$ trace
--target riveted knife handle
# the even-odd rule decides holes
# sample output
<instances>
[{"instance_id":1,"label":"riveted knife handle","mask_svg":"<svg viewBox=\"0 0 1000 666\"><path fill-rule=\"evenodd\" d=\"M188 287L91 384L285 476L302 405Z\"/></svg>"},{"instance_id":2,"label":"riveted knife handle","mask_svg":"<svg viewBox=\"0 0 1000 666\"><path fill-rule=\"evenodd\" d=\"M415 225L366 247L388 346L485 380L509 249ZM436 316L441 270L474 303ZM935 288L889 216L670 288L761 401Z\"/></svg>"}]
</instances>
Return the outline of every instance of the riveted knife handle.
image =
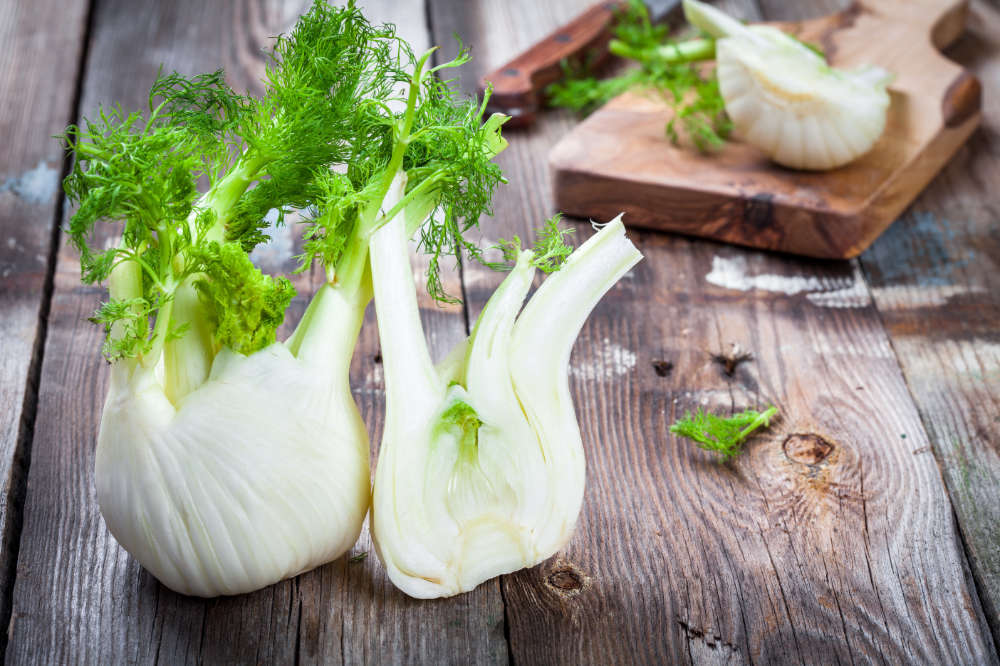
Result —
<instances>
[{"instance_id":1,"label":"riveted knife handle","mask_svg":"<svg viewBox=\"0 0 1000 666\"><path fill-rule=\"evenodd\" d=\"M509 62L483 77L482 88L492 82L493 90L487 111L504 113L512 117L505 126L524 126L532 123L541 101L541 95L545 87L562 76L561 61L588 57L590 64L596 64L607 55L607 46L611 36L611 26L616 14L627 5L626 0L606 0L591 7L571 22L561 27Z\"/></svg>"}]
</instances>

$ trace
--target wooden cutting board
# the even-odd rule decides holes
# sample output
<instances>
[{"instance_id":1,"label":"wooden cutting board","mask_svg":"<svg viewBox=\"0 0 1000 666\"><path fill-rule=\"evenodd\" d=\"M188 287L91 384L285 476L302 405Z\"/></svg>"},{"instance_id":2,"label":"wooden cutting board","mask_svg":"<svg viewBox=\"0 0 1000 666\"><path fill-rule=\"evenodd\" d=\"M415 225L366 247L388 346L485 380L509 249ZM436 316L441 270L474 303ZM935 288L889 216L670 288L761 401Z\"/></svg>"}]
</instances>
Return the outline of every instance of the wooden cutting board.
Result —
<instances>
[{"instance_id":1,"label":"wooden cutting board","mask_svg":"<svg viewBox=\"0 0 1000 666\"><path fill-rule=\"evenodd\" d=\"M743 245L824 258L851 258L865 250L922 190L980 123L981 89L978 79L939 53L963 33L968 2L957 0L865 0L829 17L778 25L804 40L822 45L832 65L845 68L870 62L896 73L885 132L869 153L849 165L827 172L802 172L779 167L737 137L716 153L700 154L691 146L673 146L663 132L671 112L650 96L631 92L615 99L586 119L554 147L550 155L557 208L570 215L606 220L624 211L626 224L705 237Z\"/></svg>"}]
</instances>

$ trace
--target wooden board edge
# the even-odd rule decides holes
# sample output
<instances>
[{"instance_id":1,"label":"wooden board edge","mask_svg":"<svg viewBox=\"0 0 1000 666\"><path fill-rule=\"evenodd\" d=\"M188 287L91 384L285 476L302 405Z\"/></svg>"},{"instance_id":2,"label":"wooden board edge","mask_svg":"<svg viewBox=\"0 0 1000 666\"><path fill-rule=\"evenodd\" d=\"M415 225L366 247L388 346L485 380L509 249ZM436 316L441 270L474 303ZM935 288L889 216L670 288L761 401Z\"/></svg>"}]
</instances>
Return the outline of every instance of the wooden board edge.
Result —
<instances>
[{"instance_id":1,"label":"wooden board edge","mask_svg":"<svg viewBox=\"0 0 1000 666\"><path fill-rule=\"evenodd\" d=\"M889 227L962 147L981 122L983 112L976 110L954 126L947 126L907 165L881 187L862 205L844 212L815 207L793 207L762 195L744 196L709 190L690 190L680 187L660 186L663 202L658 196L648 204L635 202L650 199L644 183L616 177L609 173L596 174L579 170L563 149L571 134L559 141L550 153L548 162L557 209L571 216L607 220L624 211L628 226L705 238L754 248L822 259L851 259L861 254ZM682 209L685 219L663 213L668 201L689 201ZM872 210L878 211L875 223L871 219ZM964 70L957 81L968 80ZM912 187L915 173L918 187ZM753 228L748 234L744 224ZM615 193L610 199L602 194ZM840 233L830 233L835 226Z\"/></svg>"}]
</instances>

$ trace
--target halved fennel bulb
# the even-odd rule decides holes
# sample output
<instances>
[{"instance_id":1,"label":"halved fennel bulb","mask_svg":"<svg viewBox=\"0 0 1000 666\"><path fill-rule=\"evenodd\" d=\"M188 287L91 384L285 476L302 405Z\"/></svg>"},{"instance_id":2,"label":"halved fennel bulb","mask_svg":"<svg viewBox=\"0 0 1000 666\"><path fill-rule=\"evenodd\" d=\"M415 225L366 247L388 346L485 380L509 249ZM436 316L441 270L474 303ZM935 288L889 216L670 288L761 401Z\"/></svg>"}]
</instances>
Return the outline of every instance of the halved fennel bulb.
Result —
<instances>
[{"instance_id":1,"label":"halved fennel bulb","mask_svg":"<svg viewBox=\"0 0 1000 666\"><path fill-rule=\"evenodd\" d=\"M717 75L726 110L739 134L779 164L797 169L826 170L842 166L868 152L884 131L890 99L887 88L893 77L883 69L865 66L850 70L835 69L827 64L824 58L798 41L771 26L746 26L712 7L696 0L684 0L685 14L692 24L718 38L716 45Z\"/></svg>"},{"instance_id":2,"label":"halved fennel bulb","mask_svg":"<svg viewBox=\"0 0 1000 666\"><path fill-rule=\"evenodd\" d=\"M164 365L145 368L130 358L114 361L96 452L95 479L98 501L106 524L118 542L167 587L181 593L200 596L231 595L255 590L336 559L356 542L370 500L368 437L348 386L348 366L370 291L348 297L326 284L313 299L308 326L286 343L277 342L246 357L224 347L214 358L208 379L173 403L164 388Z\"/></svg>"},{"instance_id":3,"label":"halved fennel bulb","mask_svg":"<svg viewBox=\"0 0 1000 666\"><path fill-rule=\"evenodd\" d=\"M580 510L585 480L584 452L568 384L568 364L572 346L585 320L600 298L641 258L617 218L575 251L560 270L547 278L518 316L534 275L532 251L521 251L514 268L489 300L470 336L437 367L432 364L421 327L403 222L396 218L376 233L371 246L371 264L387 394L387 415L374 484L371 524L375 547L394 584L413 598L448 597L469 590L495 576L531 566L551 556L570 539Z\"/></svg>"}]
</instances>

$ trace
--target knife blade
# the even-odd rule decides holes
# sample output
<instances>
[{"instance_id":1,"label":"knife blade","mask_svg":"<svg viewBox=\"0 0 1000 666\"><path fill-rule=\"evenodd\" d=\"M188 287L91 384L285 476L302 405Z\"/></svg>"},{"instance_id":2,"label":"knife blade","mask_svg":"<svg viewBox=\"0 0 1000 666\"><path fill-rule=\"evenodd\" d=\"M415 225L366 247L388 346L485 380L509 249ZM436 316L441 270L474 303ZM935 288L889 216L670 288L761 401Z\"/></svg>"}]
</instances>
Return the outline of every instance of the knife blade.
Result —
<instances>
[{"instance_id":1,"label":"knife blade","mask_svg":"<svg viewBox=\"0 0 1000 666\"><path fill-rule=\"evenodd\" d=\"M504 127L524 127L534 122L544 88L562 76L561 61L587 58L590 64L597 65L607 57L613 24L616 14L627 6L629 0L605 0L594 5L568 23L562 26L513 59L483 77L481 89L492 83L493 91L486 109L487 113L500 112L512 117ZM652 22L657 23L673 17L681 7L681 0L644 0Z\"/></svg>"}]
</instances>

